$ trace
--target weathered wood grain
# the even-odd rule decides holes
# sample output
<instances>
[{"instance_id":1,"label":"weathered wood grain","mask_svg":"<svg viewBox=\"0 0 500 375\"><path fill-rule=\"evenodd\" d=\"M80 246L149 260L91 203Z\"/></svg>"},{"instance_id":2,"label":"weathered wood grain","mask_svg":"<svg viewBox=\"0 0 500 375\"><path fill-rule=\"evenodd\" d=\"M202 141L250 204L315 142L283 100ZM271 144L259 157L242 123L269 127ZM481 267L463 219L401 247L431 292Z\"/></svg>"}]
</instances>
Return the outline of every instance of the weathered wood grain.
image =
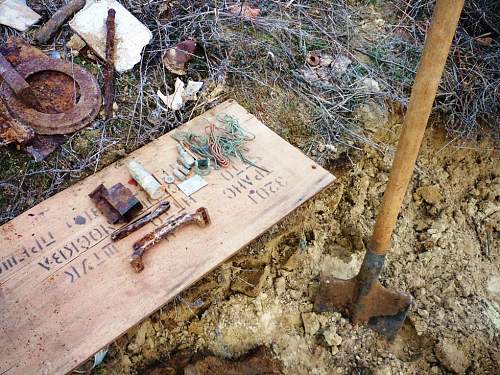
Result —
<instances>
[{"instance_id":1,"label":"weathered wood grain","mask_svg":"<svg viewBox=\"0 0 500 375\"><path fill-rule=\"evenodd\" d=\"M110 166L36 206L0 228L0 374L65 374L173 298L308 199L334 181L334 177L280 138L234 101L228 101L180 127L203 132L208 121L216 121L216 113L227 113L236 116L244 128L256 134L256 138L250 145L250 155L271 172L267 173L240 163L234 163L226 170L215 171L205 177L209 185L188 198L176 188L170 189L172 208L168 213L124 239L112 244L109 235L118 228L106 223L86 195L102 182L108 187L118 182L127 183L130 179L125 164L130 158L137 159L161 181L175 162L177 153L174 142L167 134L133 153L129 157ZM145 270L136 274L127 261L134 241L171 216L184 210L192 211L201 206L207 207L213 223L207 228L185 227L173 237L151 249L145 257ZM145 206L155 206L138 187L128 184Z\"/></svg>"}]
</instances>

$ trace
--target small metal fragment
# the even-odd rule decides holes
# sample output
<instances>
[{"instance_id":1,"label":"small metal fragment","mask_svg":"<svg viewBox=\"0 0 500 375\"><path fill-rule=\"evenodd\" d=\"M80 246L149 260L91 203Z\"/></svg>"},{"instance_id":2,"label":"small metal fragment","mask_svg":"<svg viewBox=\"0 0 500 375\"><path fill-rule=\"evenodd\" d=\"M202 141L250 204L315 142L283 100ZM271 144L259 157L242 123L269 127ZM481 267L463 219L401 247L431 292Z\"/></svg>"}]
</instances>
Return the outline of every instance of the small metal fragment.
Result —
<instances>
[{"instance_id":1,"label":"small metal fragment","mask_svg":"<svg viewBox=\"0 0 500 375\"><path fill-rule=\"evenodd\" d=\"M173 172L174 176L178 178L180 181L184 181L186 178L186 176L181 172L177 169L176 168Z\"/></svg>"},{"instance_id":2,"label":"small metal fragment","mask_svg":"<svg viewBox=\"0 0 500 375\"><path fill-rule=\"evenodd\" d=\"M173 218L153 231L149 233L133 245L134 250L129 261L136 272L141 272L144 268L142 258L145 252L156 244L170 235L176 230L181 227L190 224L195 223L203 227L210 224L210 218L207 209L202 207L192 214L183 214Z\"/></svg>"},{"instance_id":3,"label":"small metal fragment","mask_svg":"<svg viewBox=\"0 0 500 375\"><path fill-rule=\"evenodd\" d=\"M116 241L124 238L138 229L142 227L170 209L170 203L166 201L160 203L157 208L133 222L122 228L118 230L111 235L111 240Z\"/></svg>"},{"instance_id":4,"label":"small metal fragment","mask_svg":"<svg viewBox=\"0 0 500 375\"><path fill-rule=\"evenodd\" d=\"M176 74L181 75L185 75L187 72L187 67L189 62L192 58L196 49L197 43L192 40L186 40L179 43L174 47L168 49L165 53L163 57L163 62L167 69Z\"/></svg>"},{"instance_id":5,"label":"small metal fragment","mask_svg":"<svg viewBox=\"0 0 500 375\"><path fill-rule=\"evenodd\" d=\"M191 165L184 159L179 156L177 159L177 162L185 168L189 170L190 168L191 170L192 165Z\"/></svg>"},{"instance_id":6,"label":"small metal fragment","mask_svg":"<svg viewBox=\"0 0 500 375\"><path fill-rule=\"evenodd\" d=\"M201 176L196 174L192 177L178 184L177 186L185 195L190 196L199 190L208 185L208 184Z\"/></svg>"},{"instance_id":7,"label":"small metal fragment","mask_svg":"<svg viewBox=\"0 0 500 375\"><path fill-rule=\"evenodd\" d=\"M171 175L168 175L164 177L164 181L168 184L173 184L175 181L175 177Z\"/></svg>"},{"instance_id":8,"label":"small metal fragment","mask_svg":"<svg viewBox=\"0 0 500 375\"><path fill-rule=\"evenodd\" d=\"M195 159L183 148L181 144L177 143L176 146L177 149L179 154L179 159L182 160L182 164L186 164L186 168L190 169L194 166L195 162Z\"/></svg>"},{"instance_id":9,"label":"small metal fragment","mask_svg":"<svg viewBox=\"0 0 500 375\"><path fill-rule=\"evenodd\" d=\"M199 159L195 161L195 173L201 176L205 176L209 174L210 172L210 159L206 158L202 159Z\"/></svg>"},{"instance_id":10,"label":"small metal fragment","mask_svg":"<svg viewBox=\"0 0 500 375\"><path fill-rule=\"evenodd\" d=\"M0 99L0 146L1 146L16 142L22 144L24 144L31 140L34 136L34 130L24 125L15 119L9 114L7 109Z\"/></svg>"},{"instance_id":11,"label":"small metal fragment","mask_svg":"<svg viewBox=\"0 0 500 375\"><path fill-rule=\"evenodd\" d=\"M321 61L321 56L316 52L309 52L306 57L306 62L311 66L316 66L320 65Z\"/></svg>"},{"instance_id":12,"label":"small metal fragment","mask_svg":"<svg viewBox=\"0 0 500 375\"><path fill-rule=\"evenodd\" d=\"M177 170L178 170L186 176L188 176L190 172L190 170L186 168L181 165L177 165Z\"/></svg>"},{"instance_id":13,"label":"small metal fragment","mask_svg":"<svg viewBox=\"0 0 500 375\"><path fill-rule=\"evenodd\" d=\"M115 17L116 11L112 8L108 10L108 14L106 22L107 33L106 40L106 62L104 76L104 86L105 108L106 120L113 118L114 87L114 63L115 41Z\"/></svg>"},{"instance_id":14,"label":"small metal fragment","mask_svg":"<svg viewBox=\"0 0 500 375\"><path fill-rule=\"evenodd\" d=\"M160 183L155 179L153 175L148 172L138 161L132 160L128 165L128 170L130 174L133 178L147 193L151 199L159 199L163 194Z\"/></svg>"},{"instance_id":15,"label":"small metal fragment","mask_svg":"<svg viewBox=\"0 0 500 375\"><path fill-rule=\"evenodd\" d=\"M139 200L135 197L129 189L122 184L118 183L108 189L102 184L97 187L89 196L94 202L98 208L110 224L115 224L119 222L129 222L143 207Z\"/></svg>"}]
</instances>

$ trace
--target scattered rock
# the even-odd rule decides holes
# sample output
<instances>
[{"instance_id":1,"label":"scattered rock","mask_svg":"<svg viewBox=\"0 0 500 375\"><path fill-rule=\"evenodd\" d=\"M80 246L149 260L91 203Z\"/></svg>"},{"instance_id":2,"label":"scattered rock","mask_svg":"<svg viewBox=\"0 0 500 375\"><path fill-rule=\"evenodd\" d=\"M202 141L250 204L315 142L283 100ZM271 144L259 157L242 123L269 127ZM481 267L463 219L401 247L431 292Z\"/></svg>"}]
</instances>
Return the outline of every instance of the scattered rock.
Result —
<instances>
[{"instance_id":1,"label":"scattered rock","mask_svg":"<svg viewBox=\"0 0 500 375\"><path fill-rule=\"evenodd\" d=\"M0 24L11 27L19 31L23 32L27 30L41 18L41 16L28 7L25 0L5 0L0 2Z\"/></svg>"},{"instance_id":2,"label":"scattered rock","mask_svg":"<svg viewBox=\"0 0 500 375\"><path fill-rule=\"evenodd\" d=\"M489 279L487 285L487 290L488 292L497 303L500 304L500 276L496 276Z\"/></svg>"},{"instance_id":3,"label":"scattered rock","mask_svg":"<svg viewBox=\"0 0 500 375\"><path fill-rule=\"evenodd\" d=\"M376 93L380 92L380 88L379 83L375 80L371 78L364 78L363 80L359 82L358 87L360 90L366 93Z\"/></svg>"},{"instance_id":4,"label":"scattered rock","mask_svg":"<svg viewBox=\"0 0 500 375\"><path fill-rule=\"evenodd\" d=\"M84 40L80 38L77 34L73 34L67 43L67 47L73 52L78 52L86 46L86 44Z\"/></svg>"},{"instance_id":5,"label":"scattered rock","mask_svg":"<svg viewBox=\"0 0 500 375\"><path fill-rule=\"evenodd\" d=\"M231 290L242 293L250 297L256 297L261 291L263 285L269 272L269 267L264 267L259 269L253 269L241 271L234 280L231 285Z\"/></svg>"},{"instance_id":6,"label":"scattered rock","mask_svg":"<svg viewBox=\"0 0 500 375\"><path fill-rule=\"evenodd\" d=\"M255 7L253 7L245 3L240 3L242 4L234 4L228 7L228 10L232 15L239 16L245 19L253 20L259 16L260 14L260 9Z\"/></svg>"},{"instance_id":7,"label":"scattered rock","mask_svg":"<svg viewBox=\"0 0 500 375\"><path fill-rule=\"evenodd\" d=\"M442 195L441 193L438 185L428 185L420 187L416 190L416 194L420 196L425 202L429 204L434 205L438 203L442 200Z\"/></svg>"},{"instance_id":8,"label":"scattered rock","mask_svg":"<svg viewBox=\"0 0 500 375\"><path fill-rule=\"evenodd\" d=\"M341 336L337 334L335 327L331 327L329 328L323 332L323 336L325 340L329 346L337 346L341 345L342 341L342 337Z\"/></svg>"},{"instance_id":9,"label":"scattered rock","mask_svg":"<svg viewBox=\"0 0 500 375\"><path fill-rule=\"evenodd\" d=\"M437 357L443 366L447 369L457 374L464 374L466 370L470 365L470 360L467 352L462 351L457 345L448 339L444 339L437 344L435 351Z\"/></svg>"},{"instance_id":10,"label":"scattered rock","mask_svg":"<svg viewBox=\"0 0 500 375\"><path fill-rule=\"evenodd\" d=\"M305 333L308 335L313 335L319 330L320 326L320 322L316 314L312 312L308 312L306 313L302 313L301 315L304 327Z\"/></svg>"},{"instance_id":11,"label":"scattered rock","mask_svg":"<svg viewBox=\"0 0 500 375\"><path fill-rule=\"evenodd\" d=\"M262 374L271 375L275 375L282 374L282 367L281 363L273 358L269 351L263 347L259 347L254 353L247 356L236 361L231 361L212 356L207 357L199 361L192 365L187 366L184 370L184 375L211 375L215 374L234 375L258 375Z\"/></svg>"},{"instance_id":12,"label":"scattered rock","mask_svg":"<svg viewBox=\"0 0 500 375\"><path fill-rule=\"evenodd\" d=\"M352 61L348 56L340 54L335 59L331 64L331 66L332 74L336 76L341 76L346 73L347 70Z\"/></svg>"},{"instance_id":13,"label":"scattered rock","mask_svg":"<svg viewBox=\"0 0 500 375\"><path fill-rule=\"evenodd\" d=\"M355 109L354 113L354 117L362 124L364 128L368 130L373 131L384 126L388 121L389 117L388 113L387 108L372 101L362 104Z\"/></svg>"}]
</instances>

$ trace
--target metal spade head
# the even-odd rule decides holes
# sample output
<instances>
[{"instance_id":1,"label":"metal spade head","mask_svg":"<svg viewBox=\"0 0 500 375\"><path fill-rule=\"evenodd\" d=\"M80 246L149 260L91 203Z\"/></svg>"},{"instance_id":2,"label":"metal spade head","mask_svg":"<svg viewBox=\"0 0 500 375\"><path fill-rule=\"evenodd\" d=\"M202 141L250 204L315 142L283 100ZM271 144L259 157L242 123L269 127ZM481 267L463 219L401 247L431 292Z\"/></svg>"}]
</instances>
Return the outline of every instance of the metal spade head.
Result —
<instances>
[{"instance_id":1,"label":"metal spade head","mask_svg":"<svg viewBox=\"0 0 500 375\"><path fill-rule=\"evenodd\" d=\"M399 329L403 324L412 301L412 295L383 287L378 280L378 276L383 266L384 256L374 254L368 251L363 262L360 272L355 278L344 280L328 276L321 279L320 286L315 302L315 311L319 312L332 311L337 311L350 318L355 323L367 324L369 328L385 336L390 340L394 339Z\"/></svg>"}]
</instances>

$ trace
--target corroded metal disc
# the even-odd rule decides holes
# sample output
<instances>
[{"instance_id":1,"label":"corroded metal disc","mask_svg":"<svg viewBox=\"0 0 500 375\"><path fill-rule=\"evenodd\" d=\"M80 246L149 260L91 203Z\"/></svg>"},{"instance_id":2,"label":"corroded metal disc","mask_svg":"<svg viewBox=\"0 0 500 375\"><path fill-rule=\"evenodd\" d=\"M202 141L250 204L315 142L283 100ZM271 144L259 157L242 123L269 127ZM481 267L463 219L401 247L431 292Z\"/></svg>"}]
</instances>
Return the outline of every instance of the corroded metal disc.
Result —
<instances>
[{"instance_id":1,"label":"corroded metal disc","mask_svg":"<svg viewBox=\"0 0 500 375\"><path fill-rule=\"evenodd\" d=\"M12 116L24 123L32 127L36 133L47 135L72 133L85 127L95 118L99 111L102 102L100 90L96 79L89 73L79 66L59 60L40 58L16 65L15 70L25 79L36 73L43 72L57 72L62 73L72 78L79 89L80 97L77 103L68 110L62 113L43 113L34 108L27 107L24 103L17 99L13 91L5 84L0 85L0 94L3 98Z\"/></svg>"}]
</instances>

